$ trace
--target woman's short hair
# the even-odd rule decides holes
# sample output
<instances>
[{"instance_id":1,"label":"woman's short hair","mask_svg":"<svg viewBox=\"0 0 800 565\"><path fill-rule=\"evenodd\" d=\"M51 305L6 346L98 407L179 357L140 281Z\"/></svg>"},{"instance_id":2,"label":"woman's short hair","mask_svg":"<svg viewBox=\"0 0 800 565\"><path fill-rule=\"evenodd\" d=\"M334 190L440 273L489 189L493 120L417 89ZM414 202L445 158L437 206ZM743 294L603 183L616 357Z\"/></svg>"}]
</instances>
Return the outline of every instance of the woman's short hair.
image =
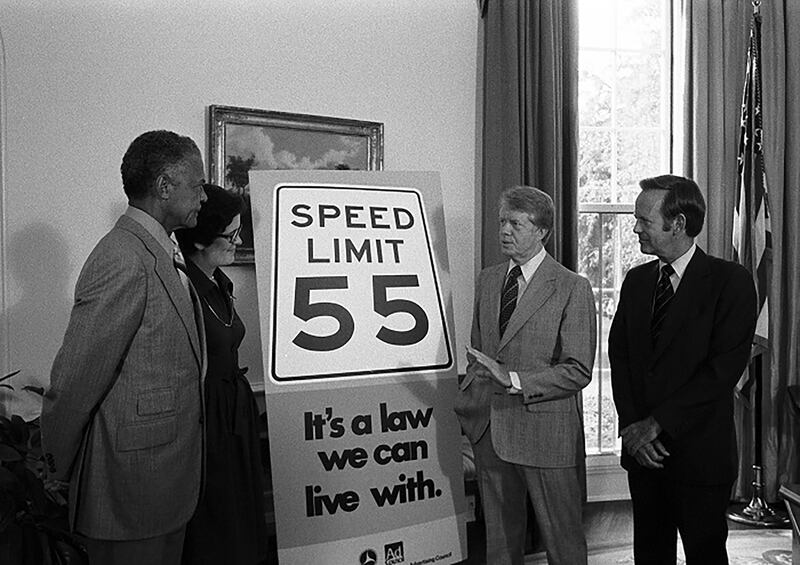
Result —
<instances>
[{"instance_id":1,"label":"woman's short hair","mask_svg":"<svg viewBox=\"0 0 800 565\"><path fill-rule=\"evenodd\" d=\"M176 230L175 234L182 252L187 256L197 251L195 244L210 245L234 219L237 215L241 214L244 208L244 202L242 197L213 184L206 184L202 187L208 199L203 203L199 213L196 226L191 228Z\"/></svg>"},{"instance_id":2,"label":"woman's short hair","mask_svg":"<svg viewBox=\"0 0 800 565\"><path fill-rule=\"evenodd\" d=\"M690 237L696 237L703 227L706 208L705 200L697 184L692 180L684 177L673 175L663 175L644 179L639 182L641 190L664 190L668 192L664 197L661 208L661 214L666 223L671 224L679 214L683 214L686 219L685 232Z\"/></svg>"}]
</instances>

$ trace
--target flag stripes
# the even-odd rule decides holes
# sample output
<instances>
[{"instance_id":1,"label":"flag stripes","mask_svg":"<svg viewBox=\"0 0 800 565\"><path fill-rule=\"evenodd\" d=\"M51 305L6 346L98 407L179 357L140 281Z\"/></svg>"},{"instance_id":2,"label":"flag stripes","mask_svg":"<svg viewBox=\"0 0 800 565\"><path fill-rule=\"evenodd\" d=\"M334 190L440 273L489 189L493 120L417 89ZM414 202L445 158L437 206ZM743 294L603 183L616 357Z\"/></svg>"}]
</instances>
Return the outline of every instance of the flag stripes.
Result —
<instances>
[{"instance_id":1,"label":"flag stripes","mask_svg":"<svg viewBox=\"0 0 800 565\"><path fill-rule=\"evenodd\" d=\"M769 326L769 302L768 298L772 264L772 243L767 186L763 149L761 71L761 22L759 13L754 13L751 27L741 113L741 126L738 157L737 197L733 225L733 243L734 259L748 269L753 275L757 292L759 313L753 345L753 356L763 353L768 348ZM740 382L739 390L749 389L750 381L744 378Z\"/></svg>"}]
</instances>

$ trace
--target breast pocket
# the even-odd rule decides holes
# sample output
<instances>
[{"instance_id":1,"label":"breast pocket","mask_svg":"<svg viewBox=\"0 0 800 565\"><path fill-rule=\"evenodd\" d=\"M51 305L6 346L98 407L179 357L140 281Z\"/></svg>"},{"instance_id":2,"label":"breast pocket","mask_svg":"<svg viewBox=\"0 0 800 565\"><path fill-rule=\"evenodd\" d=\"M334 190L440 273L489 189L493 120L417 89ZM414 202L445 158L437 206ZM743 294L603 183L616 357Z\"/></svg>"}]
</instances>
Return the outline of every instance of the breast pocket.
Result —
<instances>
[{"instance_id":1,"label":"breast pocket","mask_svg":"<svg viewBox=\"0 0 800 565\"><path fill-rule=\"evenodd\" d=\"M171 413L175 412L176 406L176 392L174 388L167 387L163 388L149 390L139 393L137 400L137 416L152 416Z\"/></svg>"}]
</instances>

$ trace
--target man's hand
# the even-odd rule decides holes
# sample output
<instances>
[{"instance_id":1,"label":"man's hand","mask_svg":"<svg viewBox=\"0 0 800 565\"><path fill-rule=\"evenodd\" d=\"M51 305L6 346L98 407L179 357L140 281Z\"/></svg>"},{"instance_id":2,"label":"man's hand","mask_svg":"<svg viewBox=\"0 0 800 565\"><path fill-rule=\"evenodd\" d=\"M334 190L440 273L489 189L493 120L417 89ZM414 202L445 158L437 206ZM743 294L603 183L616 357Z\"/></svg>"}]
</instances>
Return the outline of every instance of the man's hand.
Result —
<instances>
[{"instance_id":1,"label":"man's hand","mask_svg":"<svg viewBox=\"0 0 800 565\"><path fill-rule=\"evenodd\" d=\"M645 445L654 441L662 430L660 424L651 416L629 425L620 432L624 447L629 454L633 456Z\"/></svg>"},{"instance_id":2,"label":"man's hand","mask_svg":"<svg viewBox=\"0 0 800 565\"><path fill-rule=\"evenodd\" d=\"M469 357L471 354L475 361L485 368L485 371L476 372L476 375L484 378L488 378L494 381L502 387L507 389L511 384L510 375L498 362L480 351L473 348L467 344L466 349Z\"/></svg>"},{"instance_id":3,"label":"man's hand","mask_svg":"<svg viewBox=\"0 0 800 565\"><path fill-rule=\"evenodd\" d=\"M651 469L659 469L664 467L663 461L669 454L661 442L657 439L644 445L632 455L637 462L643 467Z\"/></svg>"}]
</instances>

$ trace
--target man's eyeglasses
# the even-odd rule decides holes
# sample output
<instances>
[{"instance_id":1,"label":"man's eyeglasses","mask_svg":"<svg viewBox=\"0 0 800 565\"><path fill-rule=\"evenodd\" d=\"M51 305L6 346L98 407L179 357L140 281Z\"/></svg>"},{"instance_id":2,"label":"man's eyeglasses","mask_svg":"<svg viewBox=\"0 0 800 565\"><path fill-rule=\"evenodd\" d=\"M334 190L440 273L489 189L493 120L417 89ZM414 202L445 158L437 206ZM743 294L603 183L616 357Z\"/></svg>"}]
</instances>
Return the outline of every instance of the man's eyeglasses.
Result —
<instances>
[{"instance_id":1,"label":"man's eyeglasses","mask_svg":"<svg viewBox=\"0 0 800 565\"><path fill-rule=\"evenodd\" d=\"M230 233L217 234L216 237L226 239L229 243L234 244L239 236L241 230L241 226Z\"/></svg>"}]
</instances>

